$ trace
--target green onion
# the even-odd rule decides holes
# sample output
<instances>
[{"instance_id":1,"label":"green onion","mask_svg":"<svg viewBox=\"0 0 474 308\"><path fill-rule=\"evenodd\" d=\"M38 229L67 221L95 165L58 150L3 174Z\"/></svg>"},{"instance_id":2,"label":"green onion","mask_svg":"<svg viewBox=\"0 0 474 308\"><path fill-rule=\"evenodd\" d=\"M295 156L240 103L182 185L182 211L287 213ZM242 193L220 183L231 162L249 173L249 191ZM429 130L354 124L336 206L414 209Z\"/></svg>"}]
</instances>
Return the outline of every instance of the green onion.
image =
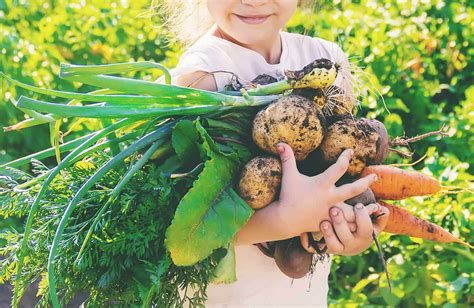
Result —
<instances>
[{"instance_id":1,"label":"green onion","mask_svg":"<svg viewBox=\"0 0 474 308\"><path fill-rule=\"evenodd\" d=\"M165 67L160 64L152 62L146 61L130 63L120 63L101 65L83 65L61 64L60 78L67 78L72 75L107 74L115 74L133 71L149 69L154 68L161 70L165 76L165 80L166 84L171 84L171 76L169 72Z\"/></svg>"}]
</instances>

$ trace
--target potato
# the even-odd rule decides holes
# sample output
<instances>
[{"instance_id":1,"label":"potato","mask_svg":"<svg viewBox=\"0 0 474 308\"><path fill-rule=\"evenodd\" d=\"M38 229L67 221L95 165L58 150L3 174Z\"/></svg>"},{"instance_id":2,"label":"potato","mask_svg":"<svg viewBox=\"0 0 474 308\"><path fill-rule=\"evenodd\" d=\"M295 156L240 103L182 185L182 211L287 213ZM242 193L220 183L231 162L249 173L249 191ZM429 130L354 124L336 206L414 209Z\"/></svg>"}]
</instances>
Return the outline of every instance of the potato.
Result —
<instances>
[{"instance_id":1,"label":"potato","mask_svg":"<svg viewBox=\"0 0 474 308\"><path fill-rule=\"evenodd\" d=\"M300 70L294 71L290 71L288 70L284 72L288 82L293 89L300 88L324 88L330 86L335 80L337 76L340 66L329 60L324 58L320 58L313 61Z\"/></svg>"},{"instance_id":2,"label":"potato","mask_svg":"<svg viewBox=\"0 0 474 308\"><path fill-rule=\"evenodd\" d=\"M361 173L364 168L368 165L375 164L380 164L386 158L388 151L389 138L385 128L382 123L376 120L369 120L364 118L358 119L353 119L350 117L345 117L330 125L327 133L321 145L322 156L325 161L329 163L334 163L343 151L350 148L354 149L354 154L351 160L347 173L351 176L355 176Z\"/></svg>"},{"instance_id":3,"label":"potato","mask_svg":"<svg viewBox=\"0 0 474 308\"><path fill-rule=\"evenodd\" d=\"M293 238L276 242L275 247L274 258L276 263L278 267L283 273L289 277L294 279L298 279L303 277L310 271L313 259L313 255L305 250L300 243L299 237L295 237Z\"/></svg>"},{"instance_id":4,"label":"potato","mask_svg":"<svg viewBox=\"0 0 474 308\"><path fill-rule=\"evenodd\" d=\"M368 119L367 122L372 128L374 128L380 137L376 143L376 156L372 159L371 164L382 164L387 156L389 151L389 147L390 139L387 131L383 123L377 120L373 119Z\"/></svg>"},{"instance_id":5,"label":"potato","mask_svg":"<svg viewBox=\"0 0 474 308\"><path fill-rule=\"evenodd\" d=\"M280 188L282 172L280 159L272 157L263 157L259 156L254 158L247 163L244 167L241 174L238 187L238 194L254 209L259 209L266 206L276 199L278 193Z\"/></svg>"},{"instance_id":6,"label":"potato","mask_svg":"<svg viewBox=\"0 0 474 308\"><path fill-rule=\"evenodd\" d=\"M311 101L303 97L294 95L282 97L259 112L254 119L252 136L255 143L262 149L271 153L278 154L276 146L279 142L285 142L291 146L295 154L296 160L303 160L307 155L318 147L323 140L325 128L325 120L320 108Z\"/></svg>"}]
</instances>

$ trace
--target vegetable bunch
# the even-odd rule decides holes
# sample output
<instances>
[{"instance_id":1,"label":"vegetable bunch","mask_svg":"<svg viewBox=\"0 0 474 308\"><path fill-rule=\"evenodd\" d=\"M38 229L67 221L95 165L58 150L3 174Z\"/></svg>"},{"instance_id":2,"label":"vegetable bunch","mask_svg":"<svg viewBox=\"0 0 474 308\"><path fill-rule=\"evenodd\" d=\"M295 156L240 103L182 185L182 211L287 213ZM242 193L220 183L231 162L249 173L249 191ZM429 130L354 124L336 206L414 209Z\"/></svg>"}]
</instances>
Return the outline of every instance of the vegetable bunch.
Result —
<instances>
[{"instance_id":1,"label":"vegetable bunch","mask_svg":"<svg viewBox=\"0 0 474 308\"><path fill-rule=\"evenodd\" d=\"M374 119L355 118L353 98L341 89L333 85L327 87L294 90L291 95L282 97L261 110L254 119L252 135L255 143L263 152L261 156L255 157L244 167L239 183L239 195L255 210L265 207L278 197L281 181L281 165L278 160L271 156L277 154L276 146L278 142L285 142L293 148L296 160L300 162L301 172L312 174L321 172L335 162L344 150L352 149L354 153L345 176L339 182L348 182L369 174L377 174L378 179L368 192L345 202L351 205L358 203L366 205L382 200L400 200L415 196L424 196L442 192L447 193L463 191L455 187L444 187L436 180L419 172L404 170L396 167L382 165L391 150L397 151L392 146L405 146L410 143L432 135L444 135L443 131L427 133L413 138L395 138L391 140L383 123ZM318 253L323 254L320 247L324 240L321 233L305 233L300 236L301 244L306 251L296 247L294 239L260 245L261 249L274 258L281 271L292 278L300 278L311 271L316 264L308 261L306 254ZM388 205L391 215L384 232L413 236L440 242L456 242L471 248L471 246L435 224L425 221L394 205ZM384 265L386 264L374 233L373 235ZM315 169L305 169L309 166L319 166Z\"/></svg>"},{"instance_id":2,"label":"vegetable bunch","mask_svg":"<svg viewBox=\"0 0 474 308\"><path fill-rule=\"evenodd\" d=\"M4 129L11 131L49 123L52 148L0 165L0 216L27 217L24 232L5 232L0 235L8 243L0 251L5 257L1 262L0 282L11 281L14 285L12 304L16 308L26 287L40 278L41 305L57 307L65 305L79 292L89 292L88 305L120 304L148 306L155 304L167 306L200 305L205 304L207 283L231 282L236 279L232 238L252 215L253 211L270 203L278 194L281 172L278 160L268 157L252 158L275 152L275 144L283 140L292 146L302 163L320 156L322 169L345 149L352 147L355 153L348 176L356 177L370 165L382 163L388 152L388 135L380 122L353 118L353 99L332 84L341 70L340 66L326 59L317 59L299 71L288 71L284 80L256 79L251 86L215 92L172 86L169 71L157 63L145 62L87 66L61 65L60 77L97 87L96 92L78 93L42 89L22 83L0 72L0 77L15 85L42 95L68 100L64 102L43 101L23 96L13 103L28 115L28 119ZM78 125L92 118L102 122L102 128L64 143L60 142L61 123L68 121ZM309 253L294 240L276 249L277 266L289 262L299 268L299 276L307 274L308 269L288 254L289 247L299 252ZM120 73L158 68L165 76L166 84L116 76ZM58 163L50 169L46 163L54 156ZM34 167L31 172L20 171L30 162ZM311 264L312 256L299 259ZM249 186L244 183L247 177L254 179Z\"/></svg>"},{"instance_id":3,"label":"vegetable bunch","mask_svg":"<svg viewBox=\"0 0 474 308\"><path fill-rule=\"evenodd\" d=\"M260 107L276 100L284 91L310 83L320 86L329 80L315 78L305 79L306 74L292 76L269 85L246 90L217 93L173 86L167 69L157 63L141 62L89 66L61 65L60 77L97 87L95 92L77 93L38 88L18 81L0 72L0 77L11 84L39 94L68 101L54 102L22 96L13 104L29 116L26 120L4 129L9 132L49 123L52 148L1 165L0 216L27 217L23 233L5 232L0 235L8 242L0 252L5 257L1 262L0 282L11 281L14 285L12 304L15 308L27 286L40 278L41 304L57 307L67 304L77 292L89 292L88 304L105 304L116 303L148 306L152 303L169 306L182 306L186 300L193 305L203 304L206 298L205 292L208 282L230 282L235 280L232 239L254 212L234 191L234 182L242 165L250 159L254 148L250 140L251 121ZM103 128L61 144L61 124L66 120L77 126L92 118L101 121ZM166 84L121 77L116 74L146 69L160 69L165 76ZM321 60L306 68L311 75L324 67L330 67L334 77L337 70L331 61ZM52 168L46 167L46 161L55 156L58 164ZM20 171L31 162L35 168L30 172Z\"/></svg>"}]
</instances>

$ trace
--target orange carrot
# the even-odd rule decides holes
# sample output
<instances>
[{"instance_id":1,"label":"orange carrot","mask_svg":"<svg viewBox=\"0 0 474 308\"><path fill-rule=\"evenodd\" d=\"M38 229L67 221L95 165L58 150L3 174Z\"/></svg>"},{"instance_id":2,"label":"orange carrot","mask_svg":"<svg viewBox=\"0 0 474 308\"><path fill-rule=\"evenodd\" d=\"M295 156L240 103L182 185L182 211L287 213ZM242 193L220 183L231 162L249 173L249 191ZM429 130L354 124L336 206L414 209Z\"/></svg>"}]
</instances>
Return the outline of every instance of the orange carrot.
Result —
<instances>
[{"instance_id":1,"label":"orange carrot","mask_svg":"<svg viewBox=\"0 0 474 308\"><path fill-rule=\"evenodd\" d=\"M459 243L472 249L474 247L467 243L459 239L452 234L450 232L435 224L414 216L408 211L395 205L386 203L382 201L378 201L379 204L388 208L390 213L386 227L384 228L384 232L395 234L406 235L438 242L445 242L443 243L454 242Z\"/></svg>"},{"instance_id":2,"label":"orange carrot","mask_svg":"<svg viewBox=\"0 0 474 308\"><path fill-rule=\"evenodd\" d=\"M377 199L392 200L399 200L414 196L420 196L433 194L439 192L442 187L436 179L418 172L405 170L395 167L383 165L373 165L365 168L362 173L361 177L371 174L376 174L378 178L370 187Z\"/></svg>"}]
</instances>

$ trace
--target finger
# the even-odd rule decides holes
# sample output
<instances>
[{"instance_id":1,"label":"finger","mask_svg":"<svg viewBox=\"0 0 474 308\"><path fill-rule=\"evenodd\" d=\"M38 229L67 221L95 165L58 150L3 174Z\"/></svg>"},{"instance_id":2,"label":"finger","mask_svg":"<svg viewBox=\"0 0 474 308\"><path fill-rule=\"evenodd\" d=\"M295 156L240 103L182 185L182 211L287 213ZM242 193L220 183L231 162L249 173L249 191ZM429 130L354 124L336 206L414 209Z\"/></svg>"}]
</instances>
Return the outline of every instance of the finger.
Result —
<instances>
[{"instance_id":1,"label":"finger","mask_svg":"<svg viewBox=\"0 0 474 308\"><path fill-rule=\"evenodd\" d=\"M371 184L377 180L377 174L371 174L358 180L352 183L342 185L336 188L335 194L340 197L340 200L346 200L354 197L364 192L369 188Z\"/></svg>"},{"instance_id":2,"label":"finger","mask_svg":"<svg viewBox=\"0 0 474 308\"><path fill-rule=\"evenodd\" d=\"M295 156L293 150L288 144L281 142L277 144L277 150L280 156L281 161L282 165L282 171L283 173L282 178L282 182L286 182L290 181L295 178L298 173Z\"/></svg>"},{"instance_id":3,"label":"finger","mask_svg":"<svg viewBox=\"0 0 474 308\"><path fill-rule=\"evenodd\" d=\"M372 203L365 206L365 207L369 215L375 214L376 212L380 211L380 205L377 203Z\"/></svg>"},{"instance_id":4,"label":"finger","mask_svg":"<svg viewBox=\"0 0 474 308\"><path fill-rule=\"evenodd\" d=\"M308 231L300 234L300 243L303 248L308 252L313 254L317 252L316 251L310 244Z\"/></svg>"},{"instance_id":5,"label":"finger","mask_svg":"<svg viewBox=\"0 0 474 308\"><path fill-rule=\"evenodd\" d=\"M344 202L341 202L336 205L343 213L345 220L348 222L354 223L356 221L355 218L354 207Z\"/></svg>"},{"instance_id":6,"label":"finger","mask_svg":"<svg viewBox=\"0 0 474 308\"><path fill-rule=\"evenodd\" d=\"M354 223L355 219L354 206L352 206L344 202L340 202L336 206L341 209L344 215L344 217L348 223ZM373 203L366 206L369 215L371 215L380 210L380 205L377 203Z\"/></svg>"},{"instance_id":7,"label":"finger","mask_svg":"<svg viewBox=\"0 0 474 308\"><path fill-rule=\"evenodd\" d=\"M348 222L348 225L351 232L353 233L357 230L357 226L356 223L352 222Z\"/></svg>"},{"instance_id":8,"label":"finger","mask_svg":"<svg viewBox=\"0 0 474 308\"><path fill-rule=\"evenodd\" d=\"M342 253L344 251L344 247L337 237L329 221L324 221L320 223L320 228L322 232L328 249L327 248L327 253L338 254Z\"/></svg>"},{"instance_id":9,"label":"finger","mask_svg":"<svg viewBox=\"0 0 474 308\"><path fill-rule=\"evenodd\" d=\"M388 208L383 206L380 206L380 210L374 214L378 215L383 214L382 216L378 217L374 225L374 230L376 234L377 235L384 230L388 222L390 214L390 212Z\"/></svg>"},{"instance_id":10,"label":"finger","mask_svg":"<svg viewBox=\"0 0 474 308\"><path fill-rule=\"evenodd\" d=\"M334 207L330 209L330 214L334 230L341 243L347 248L351 245L350 244L354 242L354 236L350 230L350 229L344 217L343 213L339 208L335 207Z\"/></svg>"},{"instance_id":11,"label":"finger","mask_svg":"<svg viewBox=\"0 0 474 308\"><path fill-rule=\"evenodd\" d=\"M324 172L322 173L323 177L328 181L324 181L333 185L344 175L347 170L351 158L353 154L353 150L351 149L346 149L346 150L342 152L337 161L332 165Z\"/></svg>"},{"instance_id":12,"label":"finger","mask_svg":"<svg viewBox=\"0 0 474 308\"><path fill-rule=\"evenodd\" d=\"M363 204L359 203L355 205L355 212L357 228L356 233L357 236L362 238L366 238L371 237L373 230L373 225L367 210Z\"/></svg>"}]
</instances>

